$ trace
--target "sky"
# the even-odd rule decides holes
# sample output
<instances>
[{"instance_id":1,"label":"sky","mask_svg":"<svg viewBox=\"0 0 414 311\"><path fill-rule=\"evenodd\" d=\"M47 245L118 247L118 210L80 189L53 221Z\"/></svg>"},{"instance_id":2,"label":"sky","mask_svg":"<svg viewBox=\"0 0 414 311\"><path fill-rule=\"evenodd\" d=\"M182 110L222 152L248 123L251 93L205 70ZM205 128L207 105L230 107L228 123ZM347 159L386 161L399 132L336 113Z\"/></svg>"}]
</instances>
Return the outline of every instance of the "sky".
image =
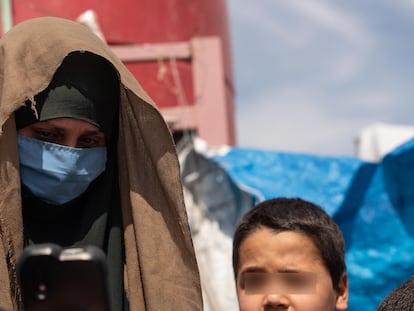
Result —
<instances>
[{"instance_id":1,"label":"sky","mask_svg":"<svg viewBox=\"0 0 414 311\"><path fill-rule=\"evenodd\" d=\"M397 125L414 126L414 1L404 0L363 0L330 1L318 0L227 0L229 15L235 89L235 115L237 139L237 146L287 152L315 154L325 156L354 156L356 152L356 139L361 130L374 124L381 123Z\"/></svg>"}]
</instances>

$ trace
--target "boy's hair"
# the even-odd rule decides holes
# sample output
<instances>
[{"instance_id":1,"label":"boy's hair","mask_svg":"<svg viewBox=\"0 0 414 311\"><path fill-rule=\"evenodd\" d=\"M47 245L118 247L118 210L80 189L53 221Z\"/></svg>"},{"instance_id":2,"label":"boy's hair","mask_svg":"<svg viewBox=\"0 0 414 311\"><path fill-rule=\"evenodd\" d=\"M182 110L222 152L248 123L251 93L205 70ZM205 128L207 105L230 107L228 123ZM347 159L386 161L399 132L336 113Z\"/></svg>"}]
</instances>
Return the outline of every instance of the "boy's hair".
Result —
<instances>
[{"instance_id":1,"label":"boy's hair","mask_svg":"<svg viewBox=\"0 0 414 311\"><path fill-rule=\"evenodd\" d=\"M412 277L407 281L403 283L391 291L388 295L380 304L377 309L377 311L414 311L414 278Z\"/></svg>"},{"instance_id":2,"label":"boy's hair","mask_svg":"<svg viewBox=\"0 0 414 311\"><path fill-rule=\"evenodd\" d=\"M331 277L335 289L337 289L341 276L346 271L345 260L345 249L343 236L338 226L329 215L318 206L307 201L297 198L278 198L269 200L260 203L245 215L235 231L233 242L233 268L236 279L239 267L240 247L243 241L250 235L260 228L268 228L276 232L293 231L304 234L311 239L318 250L323 263L327 269Z\"/></svg>"}]
</instances>

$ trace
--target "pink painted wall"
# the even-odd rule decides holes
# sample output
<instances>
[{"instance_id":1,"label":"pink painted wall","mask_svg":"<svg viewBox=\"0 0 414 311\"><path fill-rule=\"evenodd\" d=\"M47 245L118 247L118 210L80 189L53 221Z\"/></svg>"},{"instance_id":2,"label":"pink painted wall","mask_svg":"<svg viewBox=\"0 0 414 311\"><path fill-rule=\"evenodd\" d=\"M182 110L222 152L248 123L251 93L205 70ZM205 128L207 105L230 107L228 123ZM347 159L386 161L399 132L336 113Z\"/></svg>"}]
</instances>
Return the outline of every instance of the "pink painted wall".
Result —
<instances>
[{"instance_id":1,"label":"pink painted wall","mask_svg":"<svg viewBox=\"0 0 414 311\"><path fill-rule=\"evenodd\" d=\"M223 82L225 86L227 115L229 127L234 129L234 97L227 5L225 0L71 0L12 0L13 24L32 18L42 16L57 16L74 20L86 10L91 9L96 12L99 24L106 39L109 44L136 44L187 41L194 37L213 36L219 36L222 42L223 63L224 71ZM159 107L173 107L179 105L177 92L183 92L188 105L193 105L195 101L192 77L192 64L188 61L178 60L174 62L127 63L127 66L140 82ZM178 89L173 76L174 69L178 75L182 89ZM235 142L234 130L230 142Z\"/></svg>"}]
</instances>

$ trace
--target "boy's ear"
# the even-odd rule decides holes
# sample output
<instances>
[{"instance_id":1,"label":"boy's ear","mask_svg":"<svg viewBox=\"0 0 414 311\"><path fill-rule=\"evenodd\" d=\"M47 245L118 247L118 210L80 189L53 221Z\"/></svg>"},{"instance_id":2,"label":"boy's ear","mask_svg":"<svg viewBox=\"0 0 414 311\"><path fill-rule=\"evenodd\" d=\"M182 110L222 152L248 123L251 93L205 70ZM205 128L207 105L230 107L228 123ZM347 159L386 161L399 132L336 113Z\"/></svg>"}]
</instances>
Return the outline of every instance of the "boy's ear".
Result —
<instances>
[{"instance_id":1,"label":"boy's ear","mask_svg":"<svg viewBox=\"0 0 414 311\"><path fill-rule=\"evenodd\" d=\"M338 284L337 290L336 309L340 311L345 311L348 307L348 281L347 274L344 272L341 277Z\"/></svg>"}]
</instances>

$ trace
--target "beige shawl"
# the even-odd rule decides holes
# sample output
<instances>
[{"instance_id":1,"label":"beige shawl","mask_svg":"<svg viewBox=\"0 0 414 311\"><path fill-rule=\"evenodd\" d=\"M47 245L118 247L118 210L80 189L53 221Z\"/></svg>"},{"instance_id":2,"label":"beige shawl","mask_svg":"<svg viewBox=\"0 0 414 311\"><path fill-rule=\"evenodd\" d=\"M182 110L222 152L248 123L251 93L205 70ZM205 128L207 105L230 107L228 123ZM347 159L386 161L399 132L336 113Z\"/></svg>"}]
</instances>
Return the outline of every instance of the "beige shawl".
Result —
<instances>
[{"instance_id":1,"label":"beige shawl","mask_svg":"<svg viewBox=\"0 0 414 311\"><path fill-rule=\"evenodd\" d=\"M106 58L118 69L121 80L120 124L118 148L119 179L126 254L125 275L125 287L131 310L202 310L202 305L198 271L185 210L177 156L170 133L162 117L150 99L124 65L99 38L81 24L57 18L37 18L17 25L0 39L0 251L0 307L9 310L19 310L22 303L16 277L16 261L23 250L23 234L21 210L20 185L16 134L13 112L46 87L65 56L72 51L88 51Z\"/></svg>"}]
</instances>

